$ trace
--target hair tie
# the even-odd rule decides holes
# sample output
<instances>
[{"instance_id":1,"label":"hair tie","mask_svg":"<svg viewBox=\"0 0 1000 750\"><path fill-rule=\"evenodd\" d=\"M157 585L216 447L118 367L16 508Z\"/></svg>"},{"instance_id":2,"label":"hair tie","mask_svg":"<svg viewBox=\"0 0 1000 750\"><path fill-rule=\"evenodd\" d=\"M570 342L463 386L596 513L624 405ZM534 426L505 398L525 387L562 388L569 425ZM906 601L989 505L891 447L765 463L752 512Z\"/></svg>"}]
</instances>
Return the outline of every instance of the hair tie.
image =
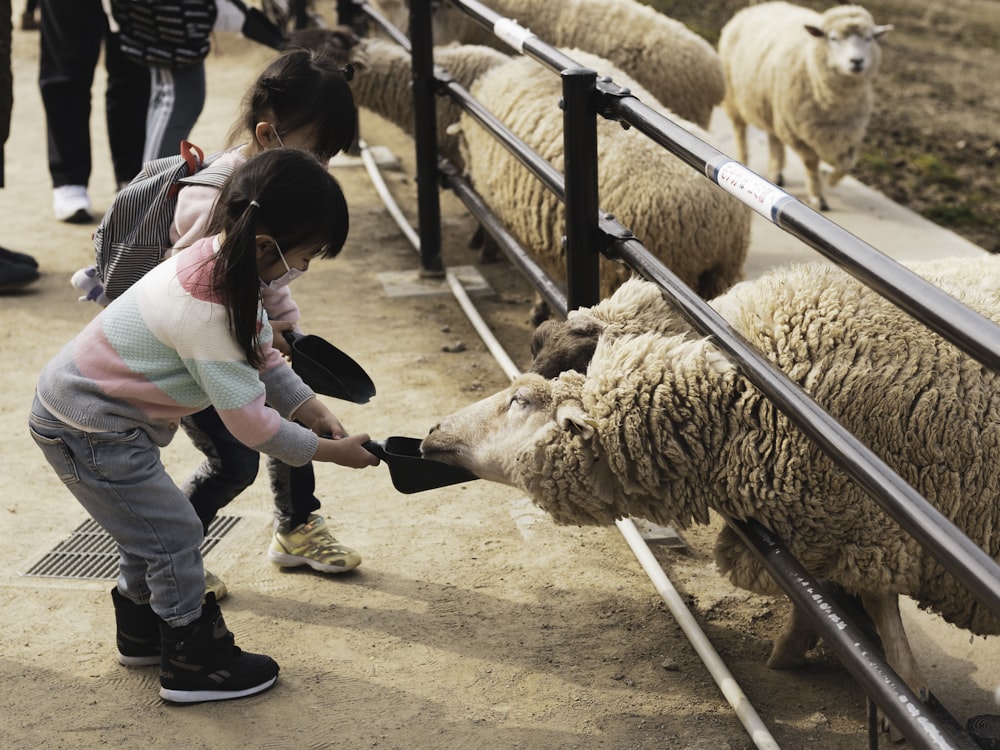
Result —
<instances>
[{"instance_id":1,"label":"hair tie","mask_svg":"<svg viewBox=\"0 0 1000 750\"><path fill-rule=\"evenodd\" d=\"M260 208L260 204L255 200L251 200L248 205L255 207L259 209Z\"/></svg>"}]
</instances>

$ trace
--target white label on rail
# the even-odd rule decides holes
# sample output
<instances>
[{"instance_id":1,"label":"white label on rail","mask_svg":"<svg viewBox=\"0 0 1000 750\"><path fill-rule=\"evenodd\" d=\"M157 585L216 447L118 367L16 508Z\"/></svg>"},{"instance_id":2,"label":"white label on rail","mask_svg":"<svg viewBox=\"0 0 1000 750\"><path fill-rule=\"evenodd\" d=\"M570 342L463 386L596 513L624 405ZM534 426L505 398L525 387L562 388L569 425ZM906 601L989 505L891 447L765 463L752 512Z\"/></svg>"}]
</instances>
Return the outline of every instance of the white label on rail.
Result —
<instances>
[{"instance_id":1,"label":"white label on rail","mask_svg":"<svg viewBox=\"0 0 1000 750\"><path fill-rule=\"evenodd\" d=\"M795 198L750 170L738 161L726 160L719 166L708 165L708 175L728 192L739 198L757 212L776 223L779 208L788 201L794 201Z\"/></svg>"},{"instance_id":2,"label":"white label on rail","mask_svg":"<svg viewBox=\"0 0 1000 750\"><path fill-rule=\"evenodd\" d=\"M521 26L514 20L505 18L501 18L494 25L493 29L496 36L520 53L524 52L523 45L525 40L535 35L527 29Z\"/></svg>"}]
</instances>

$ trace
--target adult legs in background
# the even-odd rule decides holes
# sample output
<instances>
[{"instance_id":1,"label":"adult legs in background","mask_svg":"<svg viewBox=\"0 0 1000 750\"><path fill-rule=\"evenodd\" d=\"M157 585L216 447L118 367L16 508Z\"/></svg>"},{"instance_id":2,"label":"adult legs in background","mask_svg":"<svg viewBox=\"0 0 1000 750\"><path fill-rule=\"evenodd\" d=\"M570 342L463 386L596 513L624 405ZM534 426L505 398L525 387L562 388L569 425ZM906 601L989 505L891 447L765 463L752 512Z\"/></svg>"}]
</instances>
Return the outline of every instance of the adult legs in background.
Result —
<instances>
[{"instance_id":1,"label":"adult legs in background","mask_svg":"<svg viewBox=\"0 0 1000 750\"><path fill-rule=\"evenodd\" d=\"M0 189L4 186L5 163L4 158L4 146L9 135L13 103L13 82L11 60L12 36L13 25L11 0L0 0ZM0 247L0 294L16 291L33 282L39 278L38 265L32 256Z\"/></svg>"},{"instance_id":2,"label":"adult legs in background","mask_svg":"<svg viewBox=\"0 0 1000 750\"><path fill-rule=\"evenodd\" d=\"M116 37L110 34L108 20L100 0L40 0L41 19L39 85L46 116L48 143L48 164L54 190L53 210L59 220L74 222L89 222L93 219L87 190L92 166L90 121L91 107L91 90L102 43L105 47L108 84L105 98L109 139L117 183L130 180L140 169L145 131L145 118L149 87L149 75L145 67L129 61L121 54Z\"/></svg>"},{"instance_id":3,"label":"adult legs in background","mask_svg":"<svg viewBox=\"0 0 1000 750\"><path fill-rule=\"evenodd\" d=\"M142 168L145 139L146 118L150 93L150 77L147 67L127 58L121 51L119 36L108 31L105 44L105 62L108 83L105 95L105 106L109 144L115 179L119 188L133 179Z\"/></svg>"},{"instance_id":4,"label":"adult legs in background","mask_svg":"<svg viewBox=\"0 0 1000 750\"><path fill-rule=\"evenodd\" d=\"M177 155L180 151L180 142L188 137L202 111L206 96L206 79L204 62L185 68L150 67L150 96L145 125L145 146L143 161L150 161L158 158Z\"/></svg>"}]
</instances>

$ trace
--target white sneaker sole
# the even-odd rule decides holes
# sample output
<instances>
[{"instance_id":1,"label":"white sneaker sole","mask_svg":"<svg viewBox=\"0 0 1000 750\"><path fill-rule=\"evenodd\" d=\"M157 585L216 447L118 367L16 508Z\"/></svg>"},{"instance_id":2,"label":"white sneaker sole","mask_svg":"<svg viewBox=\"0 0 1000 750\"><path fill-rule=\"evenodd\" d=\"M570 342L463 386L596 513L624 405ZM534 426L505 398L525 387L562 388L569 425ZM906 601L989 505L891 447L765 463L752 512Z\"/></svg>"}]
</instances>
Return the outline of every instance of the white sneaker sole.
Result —
<instances>
[{"instance_id":1,"label":"white sneaker sole","mask_svg":"<svg viewBox=\"0 0 1000 750\"><path fill-rule=\"evenodd\" d=\"M271 562L281 567L298 567L306 565L318 572L329 573L343 573L354 569L360 565L360 559L352 565L348 566L339 566L329 565L310 559L285 553L269 550L268 557Z\"/></svg>"},{"instance_id":2,"label":"white sneaker sole","mask_svg":"<svg viewBox=\"0 0 1000 750\"><path fill-rule=\"evenodd\" d=\"M226 700L245 697L263 692L275 684L277 676L257 686L238 691L214 691L210 690L200 691L188 691L168 689L161 686L159 693L161 698L168 701L178 703L191 703Z\"/></svg>"}]
</instances>

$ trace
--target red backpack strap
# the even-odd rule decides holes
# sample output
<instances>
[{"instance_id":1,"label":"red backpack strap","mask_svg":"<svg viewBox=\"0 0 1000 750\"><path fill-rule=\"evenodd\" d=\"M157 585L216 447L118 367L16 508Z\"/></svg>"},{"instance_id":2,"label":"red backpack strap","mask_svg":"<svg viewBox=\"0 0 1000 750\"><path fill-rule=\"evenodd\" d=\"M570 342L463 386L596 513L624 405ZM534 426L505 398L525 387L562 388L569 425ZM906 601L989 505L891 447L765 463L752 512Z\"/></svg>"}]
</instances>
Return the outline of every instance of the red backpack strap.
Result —
<instances>
[{"instance_id":1,"label":"red backpack strap","mask_svg":"<svg viewBox=\"0 0 1000 750\"><path fill-rule=\"evenodd\" d=\"M187 140L182 140L180 146L180 152L188 166L188 170L189 174L194 174L199 171L204 163L204 156L203 152L199 147Z\"/></svg>"},{"instance_id":2,"label":"red backpack strap","mask_svg":"<svg viewBox=\"0 0 1000 750\"><path fill-rule=\"evenodd\" d=\"M199 147L187 140L182 140L180 147L180 154L186 163L188 175L193 175L200 171L204 163L204 156L203 152ZM182 186L179 181L170 186L167 193L169 197L176 197Z\"/></svg>"}]
</instances>

